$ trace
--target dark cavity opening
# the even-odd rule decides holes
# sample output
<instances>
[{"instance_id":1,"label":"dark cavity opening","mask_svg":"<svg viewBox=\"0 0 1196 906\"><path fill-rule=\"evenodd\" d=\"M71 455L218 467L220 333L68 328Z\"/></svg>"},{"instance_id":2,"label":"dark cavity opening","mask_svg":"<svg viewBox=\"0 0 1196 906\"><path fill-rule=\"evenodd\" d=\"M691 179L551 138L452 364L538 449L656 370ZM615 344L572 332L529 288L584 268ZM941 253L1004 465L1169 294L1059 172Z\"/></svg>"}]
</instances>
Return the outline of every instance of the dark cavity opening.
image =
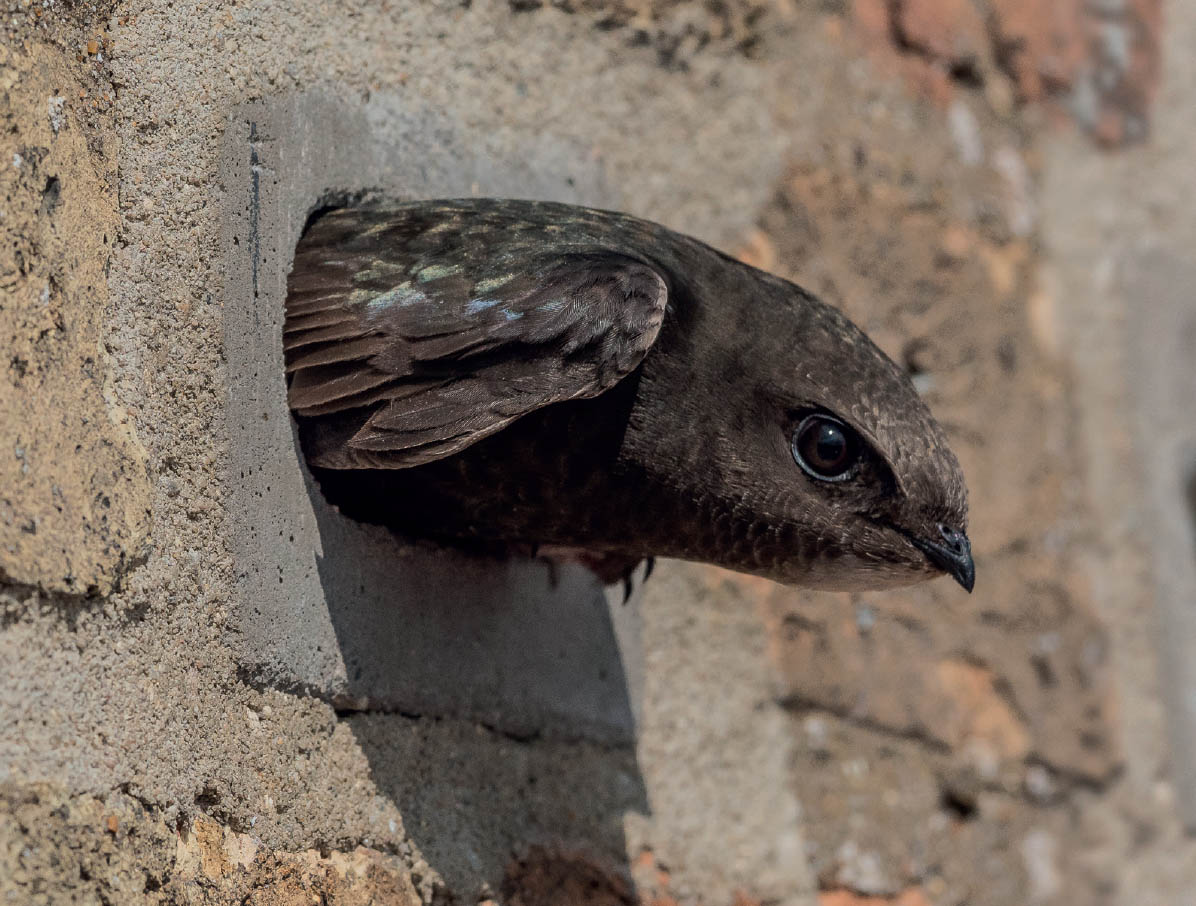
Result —
<instances>
[{"instance_id":1,"label":"dark cavity opening","mask_svg":"<svg viewBox=\"0 0 1196 906\"><path fill-rule=\"evenodd\" d=\"M41 213L43 216L52 213L59 203L61 190L60 178L52 176L47 179L42 193L41 206Z\"/></svg>"},{"instance_id":2,"label":"dark cavity opening","mask_svg":"<svg viewBox=\"0 0 1196 906\"><path fill-rule=\"evenodd\" d=\"M976 817L978 810L978 805L975 798L954 789L949 788L942 790L940 798L940 807L959 821L967 821Z\"/></svg>"}]
</instances>

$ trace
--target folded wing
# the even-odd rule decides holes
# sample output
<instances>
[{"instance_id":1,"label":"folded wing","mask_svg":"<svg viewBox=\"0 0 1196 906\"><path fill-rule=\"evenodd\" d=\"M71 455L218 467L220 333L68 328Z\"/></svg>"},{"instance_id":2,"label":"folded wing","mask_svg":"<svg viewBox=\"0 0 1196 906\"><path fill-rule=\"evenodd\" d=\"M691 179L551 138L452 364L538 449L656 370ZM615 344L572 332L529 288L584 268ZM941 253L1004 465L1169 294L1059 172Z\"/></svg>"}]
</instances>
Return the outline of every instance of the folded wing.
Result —
<instances>
[{"instance_id":1,"label":"folded wing","mask_svg":"<svg viewBox=\"0 0 1196 906\"><path fill-rule=\"evenodd\" d=\"M460 203L349 207L318 218L299 243L288 287L284 341L291 407L299 416L336 425L309 454L314 464L330 468L411 467L452 455L526 414L549 404L599 395L634 370L655 341L663 319L668 292L662 276L648 264L596 244L583 228L573 233L533 207L507 212Z\"/></svg>"}]
</instances>

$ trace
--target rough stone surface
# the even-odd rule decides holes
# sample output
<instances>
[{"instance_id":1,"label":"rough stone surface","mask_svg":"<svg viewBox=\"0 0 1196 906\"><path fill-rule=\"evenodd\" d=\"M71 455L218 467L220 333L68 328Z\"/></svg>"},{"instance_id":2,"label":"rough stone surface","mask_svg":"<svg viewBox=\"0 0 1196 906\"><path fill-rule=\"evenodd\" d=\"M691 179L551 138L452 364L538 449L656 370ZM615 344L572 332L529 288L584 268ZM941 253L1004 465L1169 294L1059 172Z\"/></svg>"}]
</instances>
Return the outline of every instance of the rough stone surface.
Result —
<instances>
[{"instance_id":1,"label":"rough stone surface","mask_svg":"<svg viewBox=\"0 0 1196 906\"><path fill-rule=\"evenodd\" d=\"M1116 158L1092 159L1080 154L1071 142L1058 140L1048 148L1044 197L1046 238L1053 252L1044 274L1060 298L1060 324L1078 379L1083 446L1094 513L1093 541L1086 557L1097 607L1118 655L1113 666L1127 757L1124 776L1113 795L1086 803L1085 823L1094 836L1090 864L1118 878L1125 902L1188 903L1196 886L1196 850L1189 830L1196 824L1196 783L1191 770L1196 733L1190 708L1196 688L1191 668L1193 574L1191 497L1183 492L1190 473L1191 399L1192 363L1184 332L1193 310L1190 288L1186 277L1196 222L1185 202L1193 190L1190 150L1196 131L1192 93L1196 72L1188 49L1196 38L1196 21L1186 7L1173 6L1162 49L1167 64L1152 143ZM1132 816L1137 835L1118 830L1116 813ZM1127 859L1145 835L1152 843Z\"/></svg>"},{"instance_id":2,"label":"rough stone surface","mask_svg":"<svg viewBox=\"0 0 1196 906\"><path fill-rule=\"evenodd\" d=\"M687 68L700 52L715 49L755 55L769 30L780 24L793 24L796 9L790 0L652 0L507 0L515 12L526 12L548 6L564 11L589 16L603 29L622 28L632 42L649 44L655 51L658 63L668 69Z\"/></svg>"},{"instance_id":3,"label":"rough stone surface","mask_svg":"<svg viewBox=\"0 0 1196 906\"><path fill-rule=\"evenodd\" d=\"M932 58L943 61L947 66L963 67L976 66L990 55L988 30L980 9L972 0L904 0L897 8L895 19L900 40L910 47Z\"/></svg>"},{"instance_id":4,"label":"rough stone surface","mask_svg":"<svg viewBox=\"0 0 1196 906\"><path fill-rule=\"evenodd\" d=\"M119 227L116 212L116 140L109 92L92 92L73 60L49 43L27 48L0 46L0 119L5 135L0 171L0 294L0 339L4 350L0 388L0 423L6 426L0 451L0 576L53 591L78 595L107 593L144 550L149 491L144 454L128 414L109 394L106 310L109 299L106 272ZM104 113L86 110L99 101Z\"/></svg>"},{"instance_id":5,"label":"rough stone surface","mask_svg":"<svg viewBox=\"0 0 1196 906\"><path fill-rule=\"evenodd\" d=\"M858 894L849 890L836 890L825 892L819 896L819 906L925 906L930 902L922 891L916 888L911 888L894 897L874 897Z\"/></svg>"},{"instance_id":6,"label":"rough stone surface","mask_svg":"<svg viewBox=\"0 0 1196 906\"><path fill-rule=\"evenodd\" d=\"M961 94L979 94L997 114L1008 116L1016 105L1047 103L1047 109L1057 116L1065 112L1102 146L1119 146L1143 140L1148 133L1150 109L1158 88L1160 67L1161 3L1157 0L1109 0L1105 2L1008 0L852 0L851 21L875 60L887 69L900 71L919 92L944 105Z\"/></svg>"},{"instance_id":7,"label":"rough stone surface","mask_svg":"<svg viewBox=\"0 0 1196 906\"><path fill-rule=\"evenodd\" d=\"M517 3L184 5L157 0L101 5L0 2L1 161L4 245L0 324L29 366L0 391L0 439L37 427L46 457L0 476L0 499L17 501L39 530L0 550L0 895L18 902L642 903L657 906L1024 906L1187 906L1195 887L1186 713L1184 499L1167 476L1182 464L1181 357L1189 226L1193 14L1177 4L1163 30L1152 1L1084 4L1079 44L1070 13L995 1L981 6L984 41L966 5L949 3ZM435 179L472 173L479 186L595 198L698 235L819 291L864 325L910 374L949 429L971 483L979 584L971 599L946 582L886 595L811 595L693 565L661 563L638 604L643 683L637 739L592 732L604 701L634 701L634 681L568 686L551 733L524 693L495 684L475 711L484 664L459 669L464 638L494 664L547 638L559 642L578 612L480 613L534 583L542 605L597 602L593 583L575 574L551 595L525 564L505 591L498 566L420 549L394 564L448 633L440 658L385 659L386 641L412 631L413 616L366 602L349 633L335 632L347 582L280 583L296 596L254 601L245 574L275 568L278 546L247 562L244 533L253 508L239 486L247 408L229 390L246 376L249 304L253 269L277 282L306 207L325 190L410 185L413 157ZM1152 143L1112 157L1068 138L1045 138L1031 80L1101 137L1132 138L1153 84L1162 34L1167 69ZM234 207L252 181L244 111L292 111L291 125L257 135L259 190L279 208L258 207L260 247L249 257ZM85 508L54 510L52 488L88 490L117 488L105 536ZM5 169L20 142L50 149L38 169ZM452 638L463 602L495 633ZM286 458L285 419L273 414L263 455ZM316 507L292 458L286 504ZM48 333L33 278L54 276ZM996 23L1027 40L1012 50L994 39ZM59 177L58 202L40 211L50 175ZM1144 297L1159 305L1157 322L1140 317ZM369 548L321 540L327 554ZM274 623L245 619L259 603ZM322 112L296 99L333 98Z\"/></svg>"},{"instance_id":8,"label":"rough stone surface","mask_svg":"<svg viewBox=\"0 0 1196 906\"><path fill-rule=\"evenodd\" d=\"M102 798L85 795L70 796L49 786L16 789L0 786L0 901L11 903L116 903L140 906L175 903L200 904L240 903L246 906L309 906L312 902L351 906L385 903L389 906L417 906L421 901L409 875L395 857L360 846L350 852L323 854L313 850L294 852L269 850L252 836L236 833L203 816L176 828L167 824L156 810L119 791Z\"/></svg>"}]
</instances>

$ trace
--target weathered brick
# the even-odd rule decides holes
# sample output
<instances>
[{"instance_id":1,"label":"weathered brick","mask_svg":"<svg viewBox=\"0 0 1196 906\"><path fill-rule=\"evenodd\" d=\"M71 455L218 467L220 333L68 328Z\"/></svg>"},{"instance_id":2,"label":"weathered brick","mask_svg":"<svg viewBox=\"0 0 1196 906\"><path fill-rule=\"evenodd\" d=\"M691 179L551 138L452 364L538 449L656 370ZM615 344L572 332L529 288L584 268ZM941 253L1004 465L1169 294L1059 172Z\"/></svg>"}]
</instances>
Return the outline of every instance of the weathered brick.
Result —
<instances>
[{"instance_id":1,"label":"weathered brick","mask_svg":"<svg viewBox=\"0 0 1196 906\"><path fill-rule=\"evenodd\" d=\"M924 54L950 65L976 64L990 53L988 34L985 23L973 0L902 0L897 7L896 22L902 40Z\"/></svg>"},{"instance_id":2,"label":"weathered brick","mask_svg":"<svg viewBox=\"0 0 1196 906\"><path fill-rule=\"evenodd\" d=\"M1142 139L1146 134L1150 108L1159 82L1160 0L1137 0L1100 4L1071 0L1047 3L1036 0L994 0L983 4L970 0L853 0L849 15L869 54L884 67L900 72L916 91L943 105L956 94L956 81L967 87L982 82L984 97L1000 115L1008 115L1014 98L1024 103L1048 103L1056 116L1066 111L1100 143L1112 146Z\"/></svg>"},{"instance_id":3,"label":"weathered brick","mask_svg":"<svg viewBox=\"0 0 1196 906\"><path fill-rule=\"evenodd\" d=\"M0 162L0 299L0 343L4 350L0 380L0 577L58 592L80 594L110 591L129 564L140 556L148 525L149 490L144 453L127 414L111 391L104 342L108 260L117 237L115 132L110 119L86 108L96 101L74 62L55 46L43 45L26 52L0 46L0 129L5 135L5 159Z\"/></svg>"},{"instance_id":4,"label":"weathered brick","mask_svg":"<svg viewBox=\"0 0 1196 906\"><path fill-rule=\"evenodd\" d=\"M924 893L919 888L910 888L894 897L876 897L863 895L847 890L824 891L819 894L818 901L818 906L930 906L931 901L927 899Z\"/></svg>"},{"instance_id":5,"label":"weathered brick","mask_svg":"<svg viewBox=\"0 0 1196 906\"><path fill-rule=\"evenodd\" d=\"M382 902L396 906L418 906L422 901L398 859L365 847L323 855L311 850L292 852L270 849L248 834L238 833L202 814L179 828L168 825L160 813L119 792L106 797L72 795L48 786L17 787L0 785L0 900L7 902L108 902L144 906L182 902L202 906L237 902L252 906L309 906L314 902L358 906Z\"/></svg>"},{"instance_id":6,"label":"weathered brick","mask_svg":"<svg viewBox=\"0 0 1196 906\"><path fill-rule=\"evenodd\" d=\"M1079 69L1088 53L1082 0L1056 0L1047 4L1036 0L997 0L991 5L996 55L1001 64L1014 78L1022 96L1028 100L1041 100L1053 91L1065 89L1073 83Z\"/></svg>"}]
</instances>

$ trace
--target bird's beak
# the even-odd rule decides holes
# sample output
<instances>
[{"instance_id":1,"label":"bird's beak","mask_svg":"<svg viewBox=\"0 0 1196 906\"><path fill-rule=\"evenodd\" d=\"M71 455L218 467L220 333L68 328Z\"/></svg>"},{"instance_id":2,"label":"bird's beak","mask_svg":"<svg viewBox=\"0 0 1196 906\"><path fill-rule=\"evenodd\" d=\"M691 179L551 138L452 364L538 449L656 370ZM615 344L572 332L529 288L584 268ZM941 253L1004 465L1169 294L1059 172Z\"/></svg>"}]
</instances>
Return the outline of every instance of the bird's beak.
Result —
<instances>
[{"instance_id":1,"label":"bird's beak","mask_svg":"<svg viewBox=\"0 0 1196 906\"><path fill-rule=\"evenodd\" d=\"M975 578L975 569L969 540L963 532L942 525L938 526L941 539L933 541L909 535L909 539L927 558L933 565L952 576L969 594L973 590Z\"/></svg>"}]
</instances>

